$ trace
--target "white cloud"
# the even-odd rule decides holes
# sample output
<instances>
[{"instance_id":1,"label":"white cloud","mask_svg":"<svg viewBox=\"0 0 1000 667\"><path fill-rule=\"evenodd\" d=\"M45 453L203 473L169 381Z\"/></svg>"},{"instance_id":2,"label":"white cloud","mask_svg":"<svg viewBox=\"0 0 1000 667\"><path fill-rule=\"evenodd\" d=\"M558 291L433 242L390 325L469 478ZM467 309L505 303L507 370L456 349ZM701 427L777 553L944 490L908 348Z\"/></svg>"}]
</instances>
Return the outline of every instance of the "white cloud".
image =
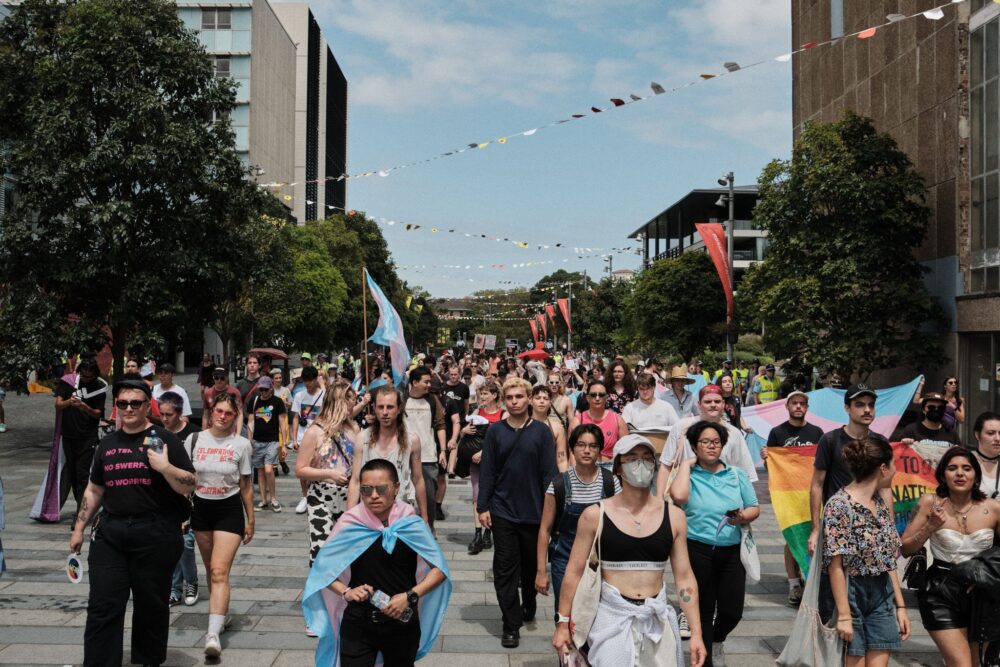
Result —
<instances>
[{"instance_id":1,"label":"white cloud","mask_svg":"<svg viewBox=\"0 0 1000 667\"><path fill-rule=\"evenodd\" d=\"M739 55L758 56L778 55L789 48L791 40L791 15L790 0L713 0L708 2L699 0L684 7L675 9L668 13L669 18L685 30L692 45L699 44L719 49L720 62Z\"/></svg>"},{"instance_id":2,"label":"white cloud","mask_svg":"<svg viewBox=\"0 0 1000 667\"><path fill-rule=\"evenodd\" d=\"M547 35L542 29L520 24L497 24L453 17L448 8L424 2L398 2L355 0L344 6L321 5L316 8L339 28L377 43L392 60L350 75L352 103L390 109L438 106L444 104L466 104L487 99L498 99L521 106L531 106L548 95L565 92L578 67L571 55L546 47Z\"/></svg>"}]
</instances>

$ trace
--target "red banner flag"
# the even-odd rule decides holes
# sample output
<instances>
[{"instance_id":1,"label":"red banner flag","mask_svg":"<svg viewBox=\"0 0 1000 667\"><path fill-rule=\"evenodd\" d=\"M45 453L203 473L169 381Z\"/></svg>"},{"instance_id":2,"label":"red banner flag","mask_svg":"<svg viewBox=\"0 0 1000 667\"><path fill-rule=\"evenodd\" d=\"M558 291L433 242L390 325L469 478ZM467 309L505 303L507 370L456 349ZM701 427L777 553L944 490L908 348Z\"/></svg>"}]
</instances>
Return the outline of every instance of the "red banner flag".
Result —
<instances>
[{"instance_id":1,"label":"red banner flag","mask_svg":"<svg viewBox=\"0 0 1000 667\"><path fill-rule=\"evenodd\" d=\"M537 322L535 319L529 319L528 322L532 332L532 336L536 346L539 342Z\"/></svg>"},{"instance_id":2,"label":"red banner flag","mask_svg":"<svg viewBox=\"0 0 1000 667\"><path fill-rule=\"evenodd\" d=\"M555 306L552 304L545 304L545 310L547 315L553 324L555 326Z\"/></svg>"},{"instance_id":3,"label":"red banner flag","mask_svg":"<svg viewBox=\"0 0 1000 667\"><path fill-rule=\"evenodd\" d=\"M541 314L536 314L536 319L540 326L543 335L543 339L547 338L547 326L546 322L545 315Z\"/></svg>"},{"instance_id":4,"label":"red banner flag","mask_svg":"<svg viewBox=\"0 0 1000 667\"><path fill-rule=\"evenodd\" d=\"M566 323L568 332L571 332L571 327L569 309L569 302L567 298L561 298L557 300L559 308Z\"/></svg>"},{"instance_id":5,"label":"red banner flag","mask_svg":"<svg viewBox=\"0 0 1000 667\"><path fill-rule=\"evenodd\" d=\"M721 223L695 223L696 228L703 240L720 278L727 302L727 322L731 322L733 315L733 291L730 279L728 258L727 256L725 231Z\"/></svg>"}]
</instances>

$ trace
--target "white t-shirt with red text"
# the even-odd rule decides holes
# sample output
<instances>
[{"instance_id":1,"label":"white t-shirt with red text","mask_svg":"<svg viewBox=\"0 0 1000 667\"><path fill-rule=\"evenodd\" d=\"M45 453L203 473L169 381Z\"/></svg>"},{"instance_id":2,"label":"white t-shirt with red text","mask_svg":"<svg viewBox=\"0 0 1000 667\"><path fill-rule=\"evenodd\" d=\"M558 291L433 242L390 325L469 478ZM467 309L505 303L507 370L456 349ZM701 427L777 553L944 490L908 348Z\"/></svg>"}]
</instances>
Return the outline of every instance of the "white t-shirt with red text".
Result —
<instances>
[{"instance_id":1,"label":"white t-shirt with red text","mask_svg":"<svg viewBox=\"0 0 1000 667\"><path fill-rule=\"evenodd\" d=\"M252 475L252 448L248 439L238 435L231 435L218 439L207 430L189 436L195 440L191 458L197 477L195 495L203 499L216 500L228 498L238 493L241 475ZM189 443L185 443L185 448L191 451Z\"/></svg>"}]
</instances>

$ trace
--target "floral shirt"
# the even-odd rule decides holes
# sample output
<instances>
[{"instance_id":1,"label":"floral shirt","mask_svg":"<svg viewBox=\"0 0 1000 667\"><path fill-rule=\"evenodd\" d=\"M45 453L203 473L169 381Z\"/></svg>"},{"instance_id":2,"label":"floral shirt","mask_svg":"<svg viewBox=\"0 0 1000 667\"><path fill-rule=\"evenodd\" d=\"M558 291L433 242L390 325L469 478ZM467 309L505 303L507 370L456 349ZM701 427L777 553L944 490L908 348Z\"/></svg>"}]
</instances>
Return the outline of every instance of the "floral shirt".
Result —
<instances>
[{"instance_id":1,"label":"floral shirt","mask_svg":"<svg viewBox=\"0 0 1000 667\"><path fill-rule=\"evenodd\" d=\"M850 576L875 576L897 569L897 553L901 547L901 542L888 508L880 495L876 497L876 515L867 507L851 500L846 490L842 489L829 498L824 510L823 569L827 570L833 556L841 555L846 573Z\"/></svg>"},{"instance_id":2,"label":"floral shirt","mask_svg":"<svg viewBox=\"0 0 1000 667\"><path fill-rule=\"evenodd\" d=\"M637 393L631 393L626 390L619 393L610 388L606 404L607 409L621 415L626 406L638 398Z\"/></svg>"}]
</instances>

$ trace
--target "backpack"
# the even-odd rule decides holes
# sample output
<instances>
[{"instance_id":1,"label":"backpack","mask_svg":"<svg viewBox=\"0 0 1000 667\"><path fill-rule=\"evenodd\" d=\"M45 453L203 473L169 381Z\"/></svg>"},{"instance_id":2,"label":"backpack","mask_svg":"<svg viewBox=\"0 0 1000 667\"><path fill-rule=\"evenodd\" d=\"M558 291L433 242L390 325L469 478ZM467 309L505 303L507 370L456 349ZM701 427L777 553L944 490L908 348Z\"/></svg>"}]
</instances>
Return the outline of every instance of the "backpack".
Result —
<instances>
[{"instance_id":1,"label":"backpack","mask_svg":"<svg viewBox=\"0 0 1000 667\"><path fill-rule=\"evenodd\" d=\"M556 514L551 533L551 541L558 539L564 509L572 502L572 493L568 470L561 473L554 478L552 483L554 488ZM605 468L599 467L602 480L602 499L611 497L615 495L614 474Z\"/></svg>"}]
</instances>

